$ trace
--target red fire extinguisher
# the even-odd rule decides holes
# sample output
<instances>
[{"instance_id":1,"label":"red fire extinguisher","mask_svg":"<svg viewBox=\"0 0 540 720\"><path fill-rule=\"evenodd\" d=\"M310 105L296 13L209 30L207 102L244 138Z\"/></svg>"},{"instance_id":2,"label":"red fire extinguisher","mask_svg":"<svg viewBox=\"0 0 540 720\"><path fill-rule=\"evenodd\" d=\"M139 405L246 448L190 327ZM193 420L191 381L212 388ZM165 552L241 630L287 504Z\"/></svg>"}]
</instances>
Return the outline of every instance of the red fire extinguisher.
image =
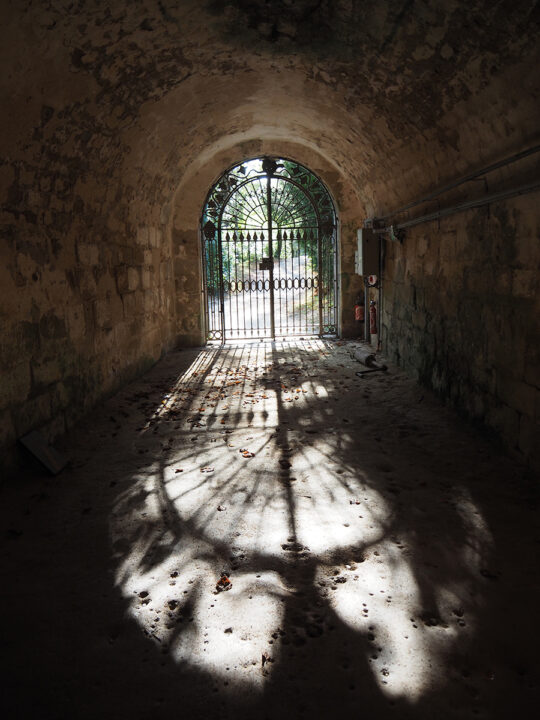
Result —
<instances>
[{"instance_id":1,"label":"red fire extinguisher","mask_svg":"<svg viewBox=\"0 0 540 720\"><path fill-rule=\"evenodd\" d=\"M377 312L375 299L370 302L370 309L369 313L370 317L370 333L374 335L377 334Z\"/></svg>"}]
</instances>

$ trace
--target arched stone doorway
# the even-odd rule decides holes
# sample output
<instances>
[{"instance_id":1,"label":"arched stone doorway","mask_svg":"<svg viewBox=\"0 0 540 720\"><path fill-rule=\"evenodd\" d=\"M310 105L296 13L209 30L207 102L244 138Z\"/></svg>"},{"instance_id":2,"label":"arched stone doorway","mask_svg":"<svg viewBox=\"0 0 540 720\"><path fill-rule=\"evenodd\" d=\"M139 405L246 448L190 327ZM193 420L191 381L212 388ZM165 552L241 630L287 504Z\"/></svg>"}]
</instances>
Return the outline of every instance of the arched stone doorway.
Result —
<instances>
[{"instance_id":1,"label":"arched stone doorway","mask_svg":"<svg viewBox=\"0 0 540 720\"><path fill-rule=\"evenodd\" d=\"M205 296L206 340L255 339L308 335L336 335L338 323L337 218L335 207L328 191L318 177L304 166L288 159L265 156L241 162L225 172L213 186L207 196L202 215L203 280Z\"/></svg>"}]
</instances>

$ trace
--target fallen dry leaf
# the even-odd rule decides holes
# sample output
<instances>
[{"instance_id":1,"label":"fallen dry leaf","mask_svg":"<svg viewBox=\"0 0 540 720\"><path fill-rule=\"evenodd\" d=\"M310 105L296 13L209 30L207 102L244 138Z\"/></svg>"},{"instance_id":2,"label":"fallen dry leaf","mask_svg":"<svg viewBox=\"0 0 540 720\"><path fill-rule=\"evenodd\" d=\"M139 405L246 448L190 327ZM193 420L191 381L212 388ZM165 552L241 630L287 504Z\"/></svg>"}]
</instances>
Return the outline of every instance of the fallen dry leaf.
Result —
<instances>
[{"instance_id":1,"label":"fallen dry leaf","mask_svg":"<svg viewBox=\"0 0 540 720\"><path fill-rule=\"evenodd\" d=\"M219 581L217 582L216 586L216 590L219 592L223 591L230 590L232 586L232 584L228 577L224 574L222 574Z\"/></svg>"}]
</instances>

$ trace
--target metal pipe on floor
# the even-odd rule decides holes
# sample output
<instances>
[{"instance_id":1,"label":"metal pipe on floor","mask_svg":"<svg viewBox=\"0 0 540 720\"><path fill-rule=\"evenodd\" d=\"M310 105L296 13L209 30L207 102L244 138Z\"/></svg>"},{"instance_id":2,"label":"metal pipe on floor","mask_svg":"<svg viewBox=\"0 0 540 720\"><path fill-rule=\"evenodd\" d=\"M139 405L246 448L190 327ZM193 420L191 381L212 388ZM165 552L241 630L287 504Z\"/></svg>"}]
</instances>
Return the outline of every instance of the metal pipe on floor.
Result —
<instances>
[{"instance_id":1,"label":"metal pipe on floor","mask_svg":"<svg viewBox=\"0 0 540 720\"><path fill-rule=\"evenodd\" d=\"M376 356L371 348L360 347L355 349L352 355L352 357L367 367L372 367L376 366Z\"/></svg>"}]
</instances>

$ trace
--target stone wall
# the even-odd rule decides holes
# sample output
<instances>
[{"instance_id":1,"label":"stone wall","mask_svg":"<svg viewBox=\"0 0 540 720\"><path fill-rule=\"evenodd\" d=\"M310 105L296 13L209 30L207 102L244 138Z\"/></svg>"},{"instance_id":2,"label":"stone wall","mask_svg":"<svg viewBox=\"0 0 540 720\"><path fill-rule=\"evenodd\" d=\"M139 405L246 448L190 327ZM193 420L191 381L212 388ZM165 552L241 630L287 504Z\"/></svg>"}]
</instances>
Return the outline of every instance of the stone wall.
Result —
<instances>
[{"instance_id":1,"label":"stone wall","mask_svg":"<svg viewBox=\"0 0 540 720\"><path fill-rule=\"evenodd\" d=\"M540 265L540 212L537 193L443 219L407 230L403 245L388 242L385 270L383 317L383 346L390 358L414 374L447 401L465 412L467 416L492 428L503 440L509 449L536 467L540 467L540 306L538 269Z\"/></svg>"},{"instance_id":2,"label":"stone wall","mask_svg":"<svg viewBox=\"0 0 540 720\"><path fill-rule=\"evenodd\" d=\"M10 465L16 460L16 453L7 451L17 438L38 427L50 441L62 433L93 404L153 363L171 343L173 329L172 270L170 247L158 212L141 198L134 204L134 188L126 188L114 173L100 175L97 168L89 168L85 158L60 158L52 165L16 161L3 165L0 192L3 208L0 236L1 337L0 366L0 445L3 449L3 464Z\"/></svg>"}]
</instances>

